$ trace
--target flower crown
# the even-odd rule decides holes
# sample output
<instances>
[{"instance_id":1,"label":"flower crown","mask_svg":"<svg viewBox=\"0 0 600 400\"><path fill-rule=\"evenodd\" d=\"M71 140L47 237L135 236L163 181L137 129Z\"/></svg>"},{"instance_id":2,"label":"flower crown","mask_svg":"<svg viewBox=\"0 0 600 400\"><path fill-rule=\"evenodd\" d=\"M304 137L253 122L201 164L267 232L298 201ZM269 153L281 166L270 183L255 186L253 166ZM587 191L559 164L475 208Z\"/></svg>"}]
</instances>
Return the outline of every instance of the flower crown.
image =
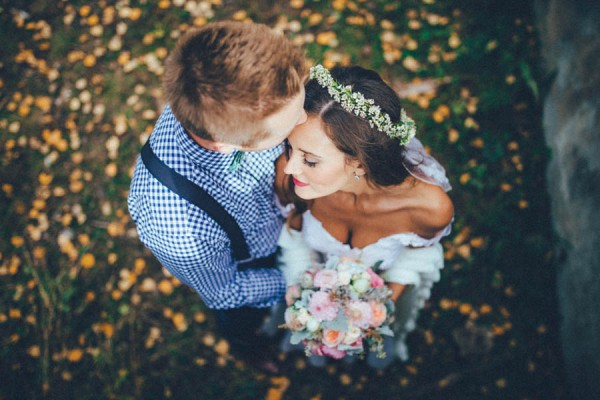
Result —
<instances>
[{"instance_id":1,"label":"flower crown","mask_svg":"<svg viewBox=\"0 0 600 400\"><path fill-rule=\"evenodd\" d=\"M373 99L367 99L359 92L353 92L350 86L343 86L333 79L329 71L319 64L310 68L310 78L316 79L322 87L327 89L329 94L347 111L367 120L371 127L375 127L380 131L387 134L392 139L399 139L401 145L405 145L416 135L416 126L414 120L407 116L405 111L401 108L401 113L400 122L394 124L391 120L389 114L382 111L380 107L376 105Z\"/></svg>"}]
</instances>

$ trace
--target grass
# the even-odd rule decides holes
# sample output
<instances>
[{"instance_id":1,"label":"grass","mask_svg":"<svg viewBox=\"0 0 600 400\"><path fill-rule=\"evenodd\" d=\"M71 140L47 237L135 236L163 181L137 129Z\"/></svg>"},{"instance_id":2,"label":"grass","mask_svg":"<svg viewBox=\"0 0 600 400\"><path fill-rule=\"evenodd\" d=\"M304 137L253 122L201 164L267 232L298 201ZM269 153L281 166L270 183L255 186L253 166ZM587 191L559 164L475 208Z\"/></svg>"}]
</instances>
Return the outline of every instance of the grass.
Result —
<instances>
[{"instance_id":1,"label":"grass","mask_svg":"<svg viewBox=\"0 0 600 400\"><path fill-rule=\"evenodd\" d=\"M5 39L0 57L0 237L0 398L227 399L352 399L357 398L464 399L562 399L567 397L560 357L552 233L544 177L547 153L541 128L540 97L544 91L537 35L529 2L407 0L403 2L367 1L176 1L15 1L0 7L0 36ZM355 63L375 69L406 95L405 105L419 125L419 136L447 168L457 213L453 233L445 242L446 267L409 341L411 359L378 373L360 364L332 363L322 370L307 366L301 353L285 356L286 375L272 380L247 369L228 354L226 344L214 333L212 316L193 292L168 275L138 240L125 204L133 163L162 107L160 80L162 63L179 35L188 28L218 19L254 20L275 27L304 47L311 60L329 65Z\"/></svg>"}]
</instances>

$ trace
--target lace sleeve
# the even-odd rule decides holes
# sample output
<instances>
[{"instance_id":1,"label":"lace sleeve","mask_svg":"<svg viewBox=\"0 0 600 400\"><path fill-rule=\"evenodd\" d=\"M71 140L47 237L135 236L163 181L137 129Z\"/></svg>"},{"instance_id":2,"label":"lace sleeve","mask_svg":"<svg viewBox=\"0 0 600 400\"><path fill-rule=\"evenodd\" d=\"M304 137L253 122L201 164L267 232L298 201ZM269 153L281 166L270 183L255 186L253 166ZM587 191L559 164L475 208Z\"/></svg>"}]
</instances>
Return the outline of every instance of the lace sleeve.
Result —
<instances>
[{"instance_id":1,"label":"lace sleeve","mask_svg":"<svg viewBox=\"0 0 600 400\"><path fill-rule=\"evenodd\" d=\"M308 247L300 231L295 230L285 226L282 230L278 243L280 250L277 261L279 269L283 272L287 286L298 283L300 274L311 266L311 265L317 258L317 254Z\"/></svg>"},{"instance_id":2,"label":"lace sleeve","mask_svg":"<svg viewBox=\"0 0 600 400\"><path fill-rule=\"evenodd\" d=\"M438 243L427 247L411 248L406 248L387 270L386 269L382 275L386 281L410 285L414 285L418 287L425 286L429 286L440 279L440 271L443 267L444 263L443 254L443 247Z\"/></svg>"},{"instance_id":3,"label":"lace sleeve","mask_svg":"<svg viewBox=\"0 0 600 400\"><path fill-rule=\"evenodd\" d=\"M283 205L280 199L277 195L275 195L274 200L276 206L280 214L281 215L285 218L286 218L294 211L295 207L296 206L292 203L288 203L290 204Z\"/></svg>"}]
</instances>

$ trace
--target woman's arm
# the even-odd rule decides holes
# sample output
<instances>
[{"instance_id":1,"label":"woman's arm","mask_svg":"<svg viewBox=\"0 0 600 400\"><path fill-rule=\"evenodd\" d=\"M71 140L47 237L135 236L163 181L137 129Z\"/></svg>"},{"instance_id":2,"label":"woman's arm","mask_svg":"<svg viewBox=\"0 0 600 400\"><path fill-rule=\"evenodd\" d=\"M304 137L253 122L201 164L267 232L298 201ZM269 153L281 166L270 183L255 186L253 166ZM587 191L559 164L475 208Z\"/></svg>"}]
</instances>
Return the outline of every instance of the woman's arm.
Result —
<instances>
[{"instance_id":1,"label":"woman's arm","mask_svg":"<svg viewBox=\"0 0 600 400\"><path fill-rule=\"evenodd\" d=\"M400 283L392 282L386 282L386 286L392 291L390 297L395 303L398 299L403 293L406 287L406 285Z\"/></svg>"}]
</instances>

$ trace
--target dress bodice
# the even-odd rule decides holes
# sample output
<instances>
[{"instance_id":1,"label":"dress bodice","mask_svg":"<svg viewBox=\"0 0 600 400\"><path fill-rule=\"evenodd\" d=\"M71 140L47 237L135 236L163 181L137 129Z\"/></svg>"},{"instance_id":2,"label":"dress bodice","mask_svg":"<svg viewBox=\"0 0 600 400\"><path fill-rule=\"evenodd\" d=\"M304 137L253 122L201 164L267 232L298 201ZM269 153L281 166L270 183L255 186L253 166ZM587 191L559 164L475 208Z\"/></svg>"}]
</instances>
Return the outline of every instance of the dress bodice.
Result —
<instances>
[{"instance_id":1,"label":"dress bodice","mask_svg":"<svg viewBox=\"0 0 600 400\"><path fill-rule=\"evenodd\" d=\"M430 295L433 284L440 280L440 271L443 267L443 247L439 243L441 239L449 234L451 230L450 224L443 229L433 238L427 239L411 232L397 233L382 238L362 248L356 248L338 240L327 231L321 222L308 210L302 214L302 230L284 229L278 242L281 250L278 256L279 267L285 276L287 285L299 284L302 273L314 262L324 262L331 256L355 258L370 266L382 260L380 267L383 271L381 275L386 281L406 285L404 292L396 302L395 313L395 320L391 328L394 332L394 339L387 337L384 346L385 351L403 360L408 360L408 350L405 342L407 334L415 328L419 310L422 309ZM407 146L403 164L408 171L417 179L439 186L446 191L451 189L443 167L432 157L427 154L419 141L414 137ZM394 360L392 356L382 360L370 353L366 363L376 368L383 368ZM290 211L282 208L282 212Z\"/></svg>"},{"instance_id":2,"label":"dress bodice","mask_svg":"<svg viewBox=\"0 0 600 400\"><path fill-rule=\"evenodd\" d=\"M303 227L302 231L303 237L309 247L325 256L345 256L359 259L369 264L383 260L381 268L386 269L394 260L398 259L404 250L409 247L427 247L439 242L445 236L450 235L451 225L447 226L434 237L429 240L411 232L399 233L381 238L376 242L361 248L353 248L348 244L340 242L327 231L319 220L308 210L303 215ZM413 138L406 147L403 164L410 174L416 178L427 183L439 186L445 191L450 191L451 187L441 164L425 151L424 147L417 138Z\"/></svg>"},{"instance_id":3,"label":"dress bodice","mask_svg":"<svg viewBox=\"0 0 600 400\"><path fill-rule=\"evenodd\" d=\"M380 268L387 269L392 262L400 257L403 251L408 247L426 247L439 242L442 238L450 233L450 224L433 238L427 239L411 232L394 234L386 237L381 238L376 242L361 248L353 247L336 239L324 228L321 222L308 210L303 215L302 234L305 241L310 248L322 254L327 258L331 256L346 257L350 257L358 259L368 264L372 264L380 260L384 260Z\"/></svg>"}]
</instances>

